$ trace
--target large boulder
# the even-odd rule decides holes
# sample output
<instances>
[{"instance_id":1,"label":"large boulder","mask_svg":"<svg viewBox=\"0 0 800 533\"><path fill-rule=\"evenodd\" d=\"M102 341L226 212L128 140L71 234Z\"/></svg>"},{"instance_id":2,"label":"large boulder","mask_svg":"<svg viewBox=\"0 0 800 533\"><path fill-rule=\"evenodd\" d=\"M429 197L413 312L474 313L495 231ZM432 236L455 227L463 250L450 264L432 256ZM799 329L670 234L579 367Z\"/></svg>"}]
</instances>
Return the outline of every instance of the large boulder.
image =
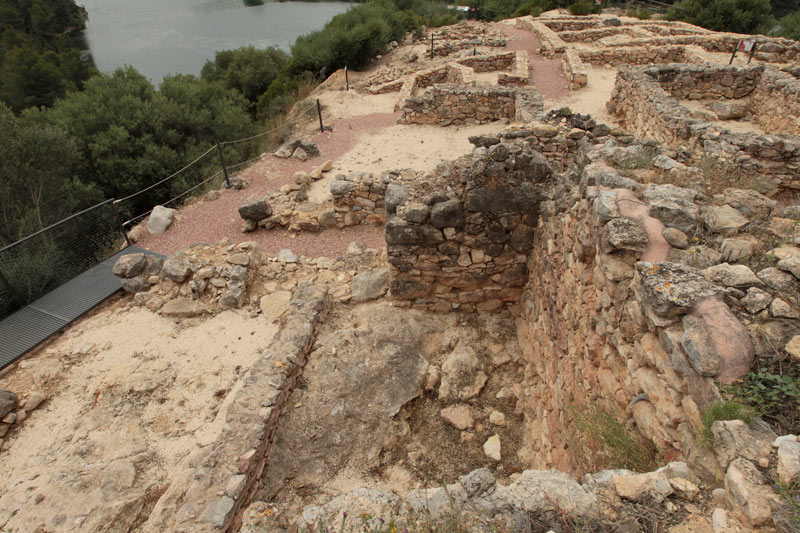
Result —
<instances>
[{"instance_id":1,"label":"large boulder","mask_svg":"<svg viewBox=\"0 0 800 533\"><path fill-rule=\"evenodd\" d=\"M153 208L153 209L148 219L147 226L147 230L152 234L163 234L168 228L174 220L174 211L175 210L158 205Z\"/></svg>"},{"instance_id":2,"label":"large boulder","mask_svg":"<svg viewBox=\"0 0 800 533\"><path fill-rule=\"evenodd\" d=\"M14 410L17 406L18 400L18 395L10 391L4 389L0 389L0 419L3 418Z\"/></svg>"},{"instance_id":3,"label":"large boulder","mask_svg":"<svg viewBox=\"0 0 800 533\"><path fill-rule=\"evenodd\" d=\"M468 400L478 395L489 377L483 372L483 366L474 350L461 341L442 364L442 377L439 392L439 398L443 400L451 398L462 400Z\"/></svg>"},{"instance_id":4,"label":"large boulder","mask_svg":"<svg viewBox=\"0 0 800 533\"><path fill-rule=\"evenodd\" d=\"M388 290L391 279L390 271L386 268L380 268L363 272L355 276L352 280L352 287L351 291L353 303L358 303L377 299L384 295Z\"/></svg>"},{"instance_id":5,"label":"large boulder","mask_svg":"<svg viewBox=\"0 0 800 533\"><path fill-rule=\"evenodd\" d=\"M112 272L117 276L121 278L132 278L142 273L145 269L148 263L144 253L125 254L119 258L112 269Z\"/></svg>"}]
</instances>

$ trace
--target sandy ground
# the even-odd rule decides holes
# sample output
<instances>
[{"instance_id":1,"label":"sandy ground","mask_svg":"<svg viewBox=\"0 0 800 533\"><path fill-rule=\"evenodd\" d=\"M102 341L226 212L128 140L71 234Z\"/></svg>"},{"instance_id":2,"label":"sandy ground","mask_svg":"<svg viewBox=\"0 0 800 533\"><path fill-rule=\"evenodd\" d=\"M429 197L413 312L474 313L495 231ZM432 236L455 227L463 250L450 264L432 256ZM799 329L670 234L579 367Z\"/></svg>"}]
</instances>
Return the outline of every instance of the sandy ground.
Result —
<instances>
[{"instance_id":1,"label":"sandy ground","mask_svg":"<svg viewBox=\"0 0 800 533\"><path fill-rule=\"evenodd\" d=\"M350 150L335 162L334 171L327 174L325 178L314 183L309 192L309 199L313 202L321 202L330 198L330 183L337 174L347 174L351 172L369 172L379 175L383 170L404 169L409 168L423 172L433 170L437 164L442 163L442 154L447 154L447 159L455 159L471 152L474 147L468 141L468 136L491 134L506 127L506 123L498 122L476 126L467 126L443 128L430 125L396 125L383 129L376 133L365 137Z\"/></svg>"},{"instance_id":2,"label":"sandy ground","mask_svg":"<svg viewBox=\"0 0 800 533\"><path fill-rule=\"evenodd\" d=\"M565 107L569 107L571 111L583 114L589 114L599 123L604 123L610 126L616 125L616 119L607 110L605 104L609 99L614 87L617 70L586 65L587 75L587 86L571 92L560 98L544 100L545 111Z\"/></svg>"},{"instance_id":3,"label":"sandy ground","mask_svg":"<svg viewBox=\"0 0 800 533\"><path fill-rule=\"evenodd\" d=\"M63 514L64 530L72 530L77 523L95 531L98 506L111 512L122 503L140 500L169 481L180 460L196 448L213 442L224 426L226 405L246 376L248 370L278 328L263 317L251 318L247 311L228 311L210 318L175 322L143 309L125 310L119 303L107 311L80 322L39 355L25 360L0 382L0 387L16 391L43 391L49 399L6 437L6 451L0 455L0 495L0 524L15 531L30 531L39 523L57 524ZM131 483L114 481L130 469Z\"/></svg>"},{"instance_id":4,"label":"sandy ground","mask_svg":"<svg viewBox=\"0 0 800 533\"><path fill-rule=\"evenodd\" d=\"M761 135L767 134L758 125L749 120L743 119L741 120L715 120L713 123L737 133L755 133ZM678 100L679 104L692 111L710 112L706 101L696 100Z\"/></svg>"}]
</instances>

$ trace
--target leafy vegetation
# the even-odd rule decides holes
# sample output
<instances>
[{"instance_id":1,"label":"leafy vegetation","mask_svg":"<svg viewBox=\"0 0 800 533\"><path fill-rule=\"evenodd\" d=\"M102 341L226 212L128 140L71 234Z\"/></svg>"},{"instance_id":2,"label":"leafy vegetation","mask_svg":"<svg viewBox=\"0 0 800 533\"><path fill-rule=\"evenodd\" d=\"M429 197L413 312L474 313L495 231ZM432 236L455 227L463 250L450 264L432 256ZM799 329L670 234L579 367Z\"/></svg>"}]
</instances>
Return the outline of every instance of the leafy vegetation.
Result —
<instances>
[{"instance_id":1,"label":"leafy vegetation","mask_svg":"<svg viewBox=\"0 0 800 533\"><path fill-rule=\"evenodd\" d=\"M702 416L703 430L700 440L710 446L714 444L714 439L711 429L714 423L718 421L737 420L742 420L749 424L752 420L756 413L752 407L745 405L738 400L721 402L712 405Z\"/></svg>"},{"instance_id":2,"label":"leafy vegetation","mask_svg":"<svg viewBox=\"0 0 800 533\"><path fill-rule=\"evenodd\" d=\"M779 362L773 362L749 373L742 381L729 386L724 390L759 413L761 417L777 426L777 431L781 434L796 432L800 427L800 372L796 365L783 365Z\"/></svg>"},{"instance_id":3,"label":"leafy vegetation","mask_svg":"<svg viewBox=\"0 0 800 533\"><path fill-rule=\"evenodd\" d=\"M721 31L743 33L751 33L765 32L773 21L770 0L681 0L667 11L667 19L672 20L680 20L716 31Z\"/></svg>"},{"instance_id":4,"label":"leafy vegetation","mask_svg":"<svg viewBox=\"0 0 800 533\"><path fill-rule=\"evenodd\" d=\"M582 16L599 13L601 10L600 6L592 1L588 0L578 0L578 1L568 6L569 12L573 15Z\"/></svg>"},{"instance_id":5,"label":"leafy vegetation","mask_svg":"<svg viewBox=\"0 0 800 533\"><path fill-rule=\"evenodd\" d=\"M70 0L0 0L0 99L16 112L30 106L48 106L69 90L80 89L94 71L92 64L82 60L80 48L68 32L84 27L85 11Z\"/></svg>"}]
</instances>

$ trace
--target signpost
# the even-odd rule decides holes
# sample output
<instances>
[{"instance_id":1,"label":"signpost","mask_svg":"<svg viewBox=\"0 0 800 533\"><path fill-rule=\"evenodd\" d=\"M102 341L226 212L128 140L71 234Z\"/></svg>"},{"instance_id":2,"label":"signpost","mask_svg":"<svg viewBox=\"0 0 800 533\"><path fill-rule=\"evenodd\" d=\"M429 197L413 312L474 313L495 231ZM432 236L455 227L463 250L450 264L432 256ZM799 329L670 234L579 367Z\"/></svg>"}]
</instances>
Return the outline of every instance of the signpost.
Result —
<instances>
[{"instance_id":1,"label":"signpost","mask_svg":"<svg viewBox=\"0 0 800 533\"><path fill-rule=\"evenodd\" d=\"M757 46L756 42L748 40L739 40L737 44L734 48L729 64L731 65L735 57L737 52L741 51L742 52L749 53L748 62L746 63L750 64L755 52Z\"/></svg>"}]
</instances>

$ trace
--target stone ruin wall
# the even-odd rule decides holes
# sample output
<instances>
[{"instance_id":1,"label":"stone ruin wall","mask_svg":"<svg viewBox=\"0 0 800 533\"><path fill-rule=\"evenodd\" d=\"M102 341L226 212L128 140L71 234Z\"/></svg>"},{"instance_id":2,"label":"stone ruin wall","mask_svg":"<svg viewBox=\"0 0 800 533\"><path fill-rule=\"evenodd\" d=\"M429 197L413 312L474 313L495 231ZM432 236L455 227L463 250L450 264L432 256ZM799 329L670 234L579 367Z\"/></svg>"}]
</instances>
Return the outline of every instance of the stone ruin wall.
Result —
<instances>
[{"instance_id":1,"label":"stone ruin wall","mask_svg":"<svg viewBox=\"0 0 800 533\"><path fill-rule=\"evenodd\" d=\"M437 84L420 96L408 98L405 102L402 113L398 120L398 124L434 124L442 126L485 123L503 119L513 120L517 115L517 100L515 90L500 87L492 88L480 88L449 84Z\"/></svg>"},{"instance_id":2,"label":"stone ruin wall","mask_svg":"<svg viewBox=\"0 0 800 533\"><path fill-rule=\"evenodd\" d=\"M691 117L689 111L678 103L673 94L681 98L696 99L740 98L756 93L762 79L762 67L745 68L693 66L675 64L652 67L624 69L618 73L615 88L607 105L610 112L618 116L626 128L638 137L655 139L670 146L682 146L694 152L694 156L699 158L704 153L729 161L748 173L760 173L774 180L779 188L788 189L800 188L797 172L800 167L800 138L786 135L761 135L754 133L736 133L718 125Z\"/></svg>"},{"instance_id":3,"label":"stone ruin wall","mask_svg":"<svg viewBox=\"0 0 800 533\"><path fill-rule=\"evenodd\" d=\"M690 63L697 62L690 52L683 47L677 46L665 46L654 48L622 47L617 47L606 49L582 50L577 51L582 61L597 65L619 65L623 64L642 65L669 63Z\"/></svg>"},{"instance_id":4,"label":"stone ruin wall","mask_svg":"<svg viewBox=\"0 0 800 533\"><path fill-rule=\"evenodd\" d=\"M538 124L530 128L509 129L497 137L477 137L470 140L478 147L472 155L464 157L449 167L428 175L416 185L410 184L404 200L388 211L386 227L387 251L393 274L392 296L398 306L438 311L463 310L489 311L514 306L519 300L527 275L526 263L538 215L538 206L552 185L554 168L558 172L572 161L581 144L593 136L591 132L578 129L568 130L544 124Z\"/></svg>"},{"instance_id":5,"label":"stone ruin wall","mask_svg":"<svg viewBox=\"0 0 800 533\"><path fill-rule=\"evenodd\" d=\"M800 136L800 81L788 74L768 68L764 73L756 88L751 95L751 119L765 131Z\"/></svg>"}]
</instances>

